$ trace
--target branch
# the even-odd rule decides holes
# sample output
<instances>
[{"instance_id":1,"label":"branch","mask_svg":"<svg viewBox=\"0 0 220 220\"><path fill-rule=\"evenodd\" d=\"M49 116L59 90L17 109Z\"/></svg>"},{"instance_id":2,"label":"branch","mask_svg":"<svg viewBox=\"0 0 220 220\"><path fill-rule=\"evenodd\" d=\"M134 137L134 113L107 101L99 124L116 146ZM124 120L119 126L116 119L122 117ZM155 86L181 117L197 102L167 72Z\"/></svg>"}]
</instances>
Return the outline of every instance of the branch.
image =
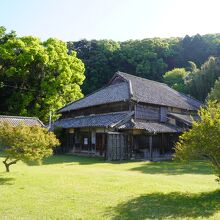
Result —
<instances>
[{"instance_id":1,"label":"branch","mask_svg":"<svg viewBox=\"0 0 220 220\"><path fill-rule=\"evenodd\" d=\"M9 166L13 164L15 164L20 160L18 159L17 159L8 163L7 162L9 159L9 157L5 157L7 158L3 161L4 164Z\"/></svg>"},{"instance_id":2,"label":"branch","mask_svg":"<svg viewBox=\"0 0 220 220\"><path fill-rule=\"evenodd\" d=\"M19 160L20 159L15 159L17 160L12 161L9 163L8 164L9 166L13 164L16 164Z\"/></svg>"},{"instance_id":3,"label":"branch","mask_svg":"<svg viewBox=\"0 0 220 220\"><path fill-rule=\"evenodd\" d=\"M218 168L219 169L220 169L220 165L218 161L214 155L211 155L215 163Z\"/></svg>"},{"instance_id":4,"label":"branch","mask_svg":"<svg viewBox=\"0 0 220 220\"><path fill-rule=\"evenodd\" d=\"M207 156L214 166L215 166L219 169L220 169L220 165L214 156L210 154L207 155Z\"/></svg>"},{"instance_id":5,"label":"branch","mask_svg":"<svg viewBox=\"0 0 220 220\"><path fill-rule=\"evenodd\" d=\"M8 155L3 162L5 164L6 164L8 159L9 159Z\"/></svg>"}]
</instances>

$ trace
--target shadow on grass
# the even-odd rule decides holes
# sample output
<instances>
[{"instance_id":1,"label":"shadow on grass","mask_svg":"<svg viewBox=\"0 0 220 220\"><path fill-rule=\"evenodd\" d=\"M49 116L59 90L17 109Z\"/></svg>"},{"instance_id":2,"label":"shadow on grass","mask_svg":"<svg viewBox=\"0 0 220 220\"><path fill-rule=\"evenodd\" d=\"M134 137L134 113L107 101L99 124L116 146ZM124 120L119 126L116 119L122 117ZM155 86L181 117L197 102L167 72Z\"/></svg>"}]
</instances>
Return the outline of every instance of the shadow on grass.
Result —
<instances>
[{"instance_id":1,"label":"shadow on grass","mask_svg":"<svg viewBox=\"0 0 220 220\"><path fill-rule=\"evenodd\" d=\"M185 218L208 217L213 215L220 210L220 190L211 192L198 194L183 194L175 192L169 194L157 193L147 194L136 198L124 203L120 204L116 207L111 208L107 211L107 215L112 214L114 220L125 219L123 220L136 219L141 220L148 219L179 218Z\"/></svg>"},{"instance_id":2,"label":"shadow on grass","mask_svg":"<svg viewBox=\"0 0 220 220\"><path fill-rule=\"evenodd\" d=\"M16 179L12 178L6 177L1 177L0 175L0 186L3 185L13 185L14 184L14 180Z\"/></svg>"},{"instance_id":3,"label":"shadow on grass","mask_svg":"<svg viewBox=\"0 0 220 220\"><path fill-rule=\"evenodd\" d=\"M25 162L30 166L35 166L40 164L43 165L47 165L58 164L67 163L71 164L74 163L82 165L86 165L99 163L103 163L105 162L102 158L92 157L81 156L69 155L53 155L53 156L46 158L43 159L41 163L37 162Z\"/></svg>"},{"instance_id":4,"label":"shadow on grass","mask_svg":"<svg viewBox=\"0 0 220 220\"><path fill-rule=\"evenodd\" d=\"M138 171L148 174L166 174L170 175L187 174L212 174L214 173L210 165L205 161L195 161L187 163L176 162L172 161L162 161L160 162L153 162L147 163L138 167L133 168L130 170Z\"/></svg>"},{"instance_id":5,"label":"shadow on grass","mask_svg":"<svg viewBox=\"0 0 220 220\"><path fill-rule=\"evenodd\" d=\"M151 162L141 163L141 165L137 167L132 168L129 170L137 171L148 174L165 174L169 175L188 174L214 174L214 172L212 168L208 163L207 161L196 161L188 163L184 163L173 161L162 161L160 162ZM73 155L53 155L53 156L43 159L42 163L36 162L26 162L26 164L30 166L45 165L59 164L66 163L70 165L74 163L82 165L87 165L101 163L105 163L118 164L138 162L139 161L105 161L103 158L97 157L79 156ZM1 151L0 153L0 157L5 157L5 156Z\"/></svg>"}]
</instances>

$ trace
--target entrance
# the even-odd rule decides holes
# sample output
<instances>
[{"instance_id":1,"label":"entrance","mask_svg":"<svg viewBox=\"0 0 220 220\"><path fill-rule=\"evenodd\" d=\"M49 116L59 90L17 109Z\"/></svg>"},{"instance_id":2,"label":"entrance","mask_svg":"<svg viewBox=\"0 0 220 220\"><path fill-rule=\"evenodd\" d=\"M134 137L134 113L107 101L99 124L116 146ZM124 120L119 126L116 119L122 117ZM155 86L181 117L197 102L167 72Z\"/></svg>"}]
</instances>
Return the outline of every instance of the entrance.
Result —
<instances>
[{"instance_id":1,"label":"entrance","mask_svg":"<svg viewBox=\"0 0 220 220\"><path fill-rule=\"evenodd\" d=\"M88 132L85 132L81 133L82 140L81 144L82 142L82 151L90 151L91 149L91 134Z\"/></svg>"},{"instance_id":2,"label":"entrance","mask_svg":"<svg viewBox=\"0 0 220 220\"><path fill-rule=\"evenodd\" d=\"M96 133L96 152L99 152L100 155L103 156L105 155L106 149L107 138L107 134L103 133Z\"/></svg>"}]
</instances>

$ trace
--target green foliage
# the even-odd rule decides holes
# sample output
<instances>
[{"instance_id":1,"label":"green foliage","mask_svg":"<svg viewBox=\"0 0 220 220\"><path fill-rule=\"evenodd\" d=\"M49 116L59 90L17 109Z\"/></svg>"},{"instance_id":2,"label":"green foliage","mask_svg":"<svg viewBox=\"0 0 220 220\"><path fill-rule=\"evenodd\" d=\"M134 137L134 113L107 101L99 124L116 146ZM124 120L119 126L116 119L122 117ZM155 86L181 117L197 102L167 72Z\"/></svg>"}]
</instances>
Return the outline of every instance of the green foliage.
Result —
<instances>
[{"instance_id":1,"label":"green foliage","mask_svg":"<svg viewBox=\"0 0 220 220\"><path fill-rule=\"evenodd\" d=\"M163 75L164 82L170 86L174 89L181 92L185 92L186 88L185 84L185 80L188 74L184 68L176 68L172 70L167 72Z\"/></svg>"},{"instance_id":2,"label":"green foliage","mask_svg":"<svg viewBox=\"0 0 220 220\"><path fill-rule=\"evenodd\" d=\"M73 51L77 51L78 57L85 63L86 69L85 73L86 79L82 87L83 93L86 94L90 93L99 88L104 86L118 69L117 66L117 51L120 47L119 43L109 40L110 41L104 40L97 41L95 40L90 41L82 40L78 42L68 42L68 46L70 53Z\"/></svg>"},{"instance_id":3,"label":"green foliage","mask_svg":"<svg viewBox=\"0 0 220 220\"><path fill-rule=\"evenodd\" d=\"M219 58L217 58L212 56L200 67L202 68L197 68L197 66L194 62L190 61L188 62L190 66L186 67L187 71L183 68L176 68L164 74L163 79L164 77L164 82L168 84L170 86L178 91L187 93L201 101L204 101L214 85L216 80L220 75L220 63ZM216 95L217 95L218 86L219 86L217 81L216 83L215 90L213 90L210 94L210 99L214 100Z\"/></svg>"},{"instance_id":4,"label":"green foliage","mask_svg":"<svg viewBox=\"0 0 220 220\"><path fill-rule=\"evenodd\" d=\"M101 87L108 82L115 72L119 70L142 77L162 82L164 73L175 68L184 68L188 71L195 73L198 65L199 68L210 56L220 56L220 34L205 35L201 36L198 34L192 37L186 36L183 38L166 38L168 39L157 38L138 40L131 40L123 42L116 42L109 40L99 40L101 41L93 40L91 41L83 40L75 42L68 42L68 47L69 51L76 50L80 59L82 59L86 67L86 79L82 89L84 94L87 94ZM206 97L210 89L204 90L204 94L198 94L198 91L194 92L194 80L189 90L189 85L187 85L187 92L191 95L203 101ZM186 85L190 79L191 76L187 76ZM189 61L191 61L189 69Z\"/></svg>"},{"instance_id":5,"label":"green foliage","mask_svg":"<svg viewBox=\"0 0 220 220\"><path fill-rule=\"evenodd\" d=\"M69 51L76 50L80 59L82 59L85 64L86 68L86 79L84 84L82 88L84 93L87 94L101 87L107 83L111 78L115 72L119 70L126 72L131 73L138 76L160 81L162 80L162 75L167 69L167 65L165 61L169 54L169 44L165 40L155 39L146 39L141 41L137 40L132 40L124 42L116 42L109 40L104 40L98 41L94 40L90 41L84 40L77 42L68 42Z\"/></svg>"},{"instance_id":6,"label":"green foliage","mask_svg":"<svg viewBox=\"0 0 220 220\"><path fill-rule=\"evenodd\" d=\"M44 42L41 42L38 38L29 36L27 37L18 37L14 34L6 34L4 29L0 29L0 81L4 86L0 88L0 97L1 101L0 106L0 111L6 113L30 116L35 115L45 122L47 122L49 117L49 111L53 112L67 103L73 101L82 97L80 86L82 85L84 78L84 65L81 60L77 58L76 52L72 51L69 55L68 52L66 43L56 39L51 38Z\"/></svg>"},{"instance_id":7,"label":"green foliage","mask_svg":"<svg viewBox=\"0 0 220 220\"><path fill-rule=\"evenodd\" d=\"M219 58L212 57L208 57L210 58L202 65L200 69L194 68L194 69L191 74L190 78L187 85L189 94L202 101L204 101L207 97L208 93L210 92L212 87L213 87L216 80L217 79L220 77L220 65Z\"/></svg>"},{"instance_id":8,"label":"green foliage","mask_svg":"<svg viewBox=\"0 0 220 220\"><path fill-rule=\"evenodd\" d=\"M35 115L45 122L48 122L49 112L53 112L67 103L73 101L82 97L81 87L84 94L90 93L108 83L108 82L116 71L122 71L146 78L158 81L163 81L165 73L174 69L185 68L188 74L184 77L180 74L176 74L174 78L170 76L166 79L167 83L175 89L185 92L199 100L204 101L213 86L216 79L220 76L218 64L218 59L214 58L220 56L220 34L186 36L183 38L155 38L139 40L131 40L123 42L117 42L110 40L83 40L65 43L55 39L49 39L45 42L41 42L38 38L30 37L18 38L14 32L7 33L5 27L0 27L0 51L1 55L0 60L0 112L6 114L15 114L31 116ZM84 66L81 60L85 63L85 74L86 78L84 82Z\"/></svg>"},{"instance_id":9,"label":"green foliage","mask_svg":"<svg viewBox=\"0 0 220 220\"><path fill-rule=\"evenodd\" d=\"M4 163L7 169L7 165L9 165L7 171L9 172L9 166L15 163L19 160L26 161L38 161L45 157L50 156L53 152L52 148L59 145L59 141L54 134L46 129L39 126L28 126L24 124L21 124L17 126L12 126L7 123L1 123L0 128L0 145L4 151L6 155L6 159ZM12 162L7 163L8 160Z\"/></svg>"},{"instance_id":10,"label":"green foliage","mask_svg":"<svg viewBox=\"0 0 220 220\"><path fill-rule=\"evenodd\" d=\"M192 129L183 133L180 138L179 142L176 144L175 151L175 158L183 160L203 158L207 158L212 164L215 170L219 181L220 179L220 104L213 102L209 102L207 107L201 108L199 112L199 115L201 119L200 121L194 121L193 124Z\"/></svg>"},{"instance_id":11,"label":"green foliage","mask_svg":"<svg viewBox=\"0 0 220 220\"><path fill-rule=\"evenodd\" d=\"M218 78L215 82L214 86L208 96L208 100L216 101L220 103L220 78Z\"/></svg>"}]
</instances>

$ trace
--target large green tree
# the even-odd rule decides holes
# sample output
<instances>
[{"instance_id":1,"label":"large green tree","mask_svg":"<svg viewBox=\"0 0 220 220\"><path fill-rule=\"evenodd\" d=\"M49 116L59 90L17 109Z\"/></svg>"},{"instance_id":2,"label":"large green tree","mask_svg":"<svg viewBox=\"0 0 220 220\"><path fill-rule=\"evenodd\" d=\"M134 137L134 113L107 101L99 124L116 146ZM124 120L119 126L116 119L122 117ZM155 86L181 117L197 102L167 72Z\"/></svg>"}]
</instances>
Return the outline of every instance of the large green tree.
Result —
<instances>
[{"instance_id":1,"label":"large green tree","mask_svg":"<svg viewBox=\"0 0 220 220\"><path fill-rule=\"evenodd\" d=\"M68 53L67 47L66 43L59 40L51 38L42 43L38 38L29 36L25 37L17 37L13 32L10 34L6 34L4 29L1 29L0 34L0 80L1 84L0 93L0 111L3 113L32 116L33 115L37 116L45 122L48 121L49 113L51 110L53 112L67 103L82 97L82 93L80 87L82 85L84 78L84 65L82 61L78 59L75 51Z\"/></svg>"},{"instance_id":2,"label":"large green tree","mask_svg":"<svg viewBox=\"0 0 220 220\"><path fill-rule=\"evenodd\" d=\"M220 179L220 104L216 104L215 102L209 102L207 107L202 108L199 112L200 120L196 122L195 120L193 123L192 129L183 133L180 137L180 139L175 148L175 158L181 160L200 159L204 158L209 160L213 166L215 170L219 181Z\"/></svg>"}]
</instances>

